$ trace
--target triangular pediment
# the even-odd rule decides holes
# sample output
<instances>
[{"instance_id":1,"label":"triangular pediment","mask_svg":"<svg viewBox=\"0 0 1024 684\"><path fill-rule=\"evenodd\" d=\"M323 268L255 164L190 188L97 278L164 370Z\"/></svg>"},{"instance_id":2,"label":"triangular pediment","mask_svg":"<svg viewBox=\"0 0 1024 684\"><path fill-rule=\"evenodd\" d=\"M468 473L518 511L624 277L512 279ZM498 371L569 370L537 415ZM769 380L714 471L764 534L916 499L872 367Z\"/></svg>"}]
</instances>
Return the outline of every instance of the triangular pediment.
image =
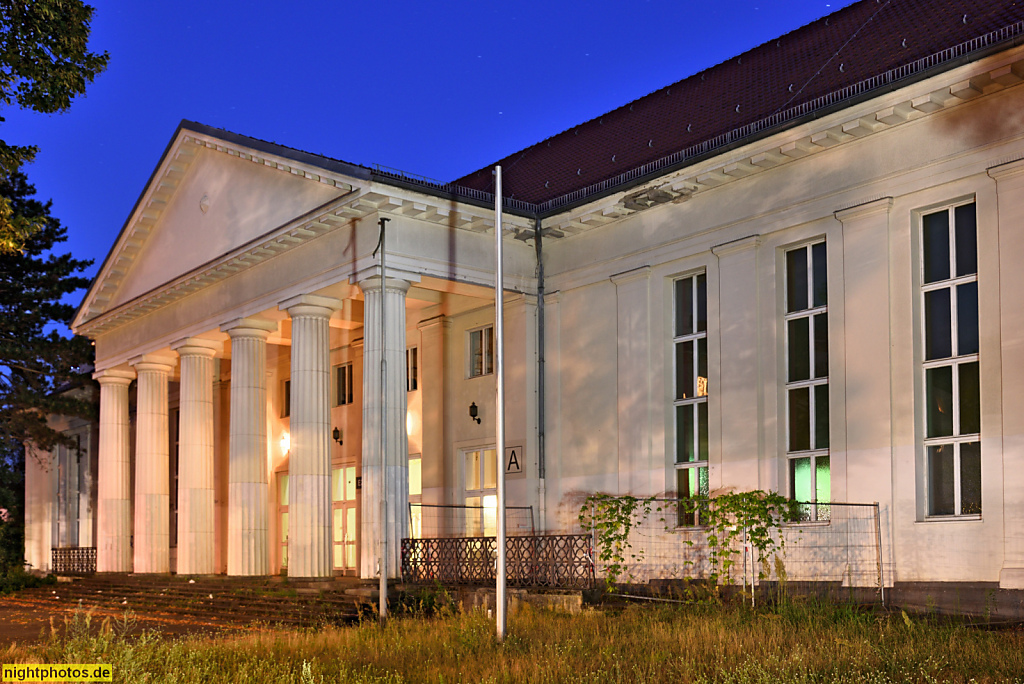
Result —
<instances>
[{"instance_id":1,"label":"triangular pediment","mask_svg":"<svg viewBox=\"0 0 1024 684\"><path fill-rule=\"evenodd\" d=\"M272 152L287 149L236 136L225 139L181 126L85 298L75 320L75 327L135 300L207 264L352 191L352 185L340 179L336 169L320 169L308 159L295 160ZM295 156L318 158L296 152ZM260 146L278 148L269 152ZM339 164L327 159L328 166Z\"/></svg>"}]
</instances>

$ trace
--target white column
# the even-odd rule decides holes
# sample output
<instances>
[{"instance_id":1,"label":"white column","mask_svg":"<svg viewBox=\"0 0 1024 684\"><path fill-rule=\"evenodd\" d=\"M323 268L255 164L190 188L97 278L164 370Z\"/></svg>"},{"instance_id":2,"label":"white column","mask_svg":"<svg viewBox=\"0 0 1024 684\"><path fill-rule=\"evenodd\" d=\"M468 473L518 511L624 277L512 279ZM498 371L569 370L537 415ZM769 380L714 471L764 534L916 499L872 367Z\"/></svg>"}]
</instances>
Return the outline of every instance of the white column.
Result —
<instances>
[{"instance_id":1,"label":"white column","mask_svg":"<svg viewBox=\"0 0 1024 684\"><path fill-rule=\"evenodd\" d=\"M222 345L213 341L188 337L171 346L180 356L180 380L177 548L177 575L206 575L215 573L214 536L213 375L213 357Z\"/></svg>"},{"instance_id":2,"label":"white column","mask_svg":"<svg viewBox=\"0 0 1024 684\"><path fill-rule=\"evenodd\" d=\"M364 294L364 363L363 371L362 498L361 578L377 577L381 518L381 488L382 460L380 451L381 367L382 351L387 363L387 459L386 463L388 515L388 578L400 577L400 542L408 533L408 446L406 428L407 401L405 388L406 296L410 282L389 279L382 295L381 278L371 277L358 283ZM386 298L386 349L382 350L381 330L381 304Z\"/></svg>"},{"instance_id":3,"label":"white column","mask_svg":"<svg viewBox=\"0 0 1024 684\"><path fill-rule=\"evenodd\" d=\"M231 336L231 363L228 496L228 575L241 576L265 575L269 573L268 520L268 474L266 359L266 339L277 327L276 323L260 319L248 318L233 321L220 328Z\"/></svg>"},{"instance_id":4,"label":"white column","mask_svg":"<svg viewBox=\"0 0 1024 684\"><path fill-rule=\"evenodd\" d=\"M130 447L129 440L129 386L135 375L134 371L109 369L96 372L93 376L100 385L98 479L98 517L97 572L132 572L131 537Z\"/></svg>"},{"instance_id":5,"label":"white column","mask_svg":"<svg viewBox=\"0 0 1024 684\"><path fill-rule=\"evenodd\" d=\"M137 406L134 535L134 573L170 573L169 556L169 436L168 413L168 376L172 369L172 360L167 357L147 354L130 361L138 373Z\"/></svg>"},{"instance_id":6,"label":"white column","mask_svg":"<svg viewBox=\"0 0 1024 684\"><path fill-rule=\"evenodd\" d=\"M342 306L342 300L312 295L302 295L281 303L280 308L287 311L291 319L292 344L291 348L290 413L289 504L288 572L290 577L329 577L333 574L332 557L332 502L330 488L331 471L329 321L331 314Z\"/></svg>"}]
</instances>

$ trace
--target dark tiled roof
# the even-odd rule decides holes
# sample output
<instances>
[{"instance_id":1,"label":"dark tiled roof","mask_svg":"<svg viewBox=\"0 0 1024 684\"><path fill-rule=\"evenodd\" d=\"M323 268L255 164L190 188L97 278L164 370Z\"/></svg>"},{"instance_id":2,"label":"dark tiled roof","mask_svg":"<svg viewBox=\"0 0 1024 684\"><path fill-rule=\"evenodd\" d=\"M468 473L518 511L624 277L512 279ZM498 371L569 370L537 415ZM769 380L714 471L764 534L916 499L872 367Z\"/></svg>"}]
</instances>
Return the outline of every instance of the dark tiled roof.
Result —
<instances>
[{"instance_id":1,"label":"dark tiled roof","mask_svg":"<svg viewBox=\"0 0 1024 684\"><path fill-rule=\"evenodd\" d=\"M618 175L766 117L1024 20L1024 2L1013 0L861 0L845 8L697 74L677 82L597 118L501 159L504 195L539 204ZM457 180L453 184L482 191L493 191L492 164Z\"/></svg>"}]
</instances>

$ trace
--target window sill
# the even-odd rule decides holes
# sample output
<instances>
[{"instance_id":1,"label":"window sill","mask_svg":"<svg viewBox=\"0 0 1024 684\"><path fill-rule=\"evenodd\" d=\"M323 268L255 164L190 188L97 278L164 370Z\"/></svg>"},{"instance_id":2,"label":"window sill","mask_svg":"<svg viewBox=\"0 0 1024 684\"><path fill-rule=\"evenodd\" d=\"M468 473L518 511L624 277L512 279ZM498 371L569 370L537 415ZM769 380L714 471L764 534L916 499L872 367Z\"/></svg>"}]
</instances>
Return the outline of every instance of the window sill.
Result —
<instances>
[{"instance_id":1,"label":"window sill","mask_svg":"<svg viewBox=\"0 0 1024 684\"><path fill-rule=\"evenodd\" d=\"M966 515L932 516L928 516L923 520L916 521L915 524L949 523L980 522L983 520L982 515Z\"/></svg>"}]
</instances>

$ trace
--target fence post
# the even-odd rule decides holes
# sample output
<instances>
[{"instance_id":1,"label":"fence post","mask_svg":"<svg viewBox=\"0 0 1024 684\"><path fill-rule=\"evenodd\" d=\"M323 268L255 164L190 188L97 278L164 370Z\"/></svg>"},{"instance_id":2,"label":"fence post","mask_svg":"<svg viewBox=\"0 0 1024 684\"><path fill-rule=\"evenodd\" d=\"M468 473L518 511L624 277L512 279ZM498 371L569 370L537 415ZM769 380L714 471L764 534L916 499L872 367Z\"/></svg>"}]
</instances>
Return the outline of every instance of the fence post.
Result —
<instances>
[{"instance_id":1,"label":"fence post","mask_svg":"<svg viewBox=\"0 0 1024 684\"><path fill-rule=\"evenodd\" d=\"M591 515L590 519L591 529L591 553L590 553L593 577L595 582L597 578L596 572L597 548L597 539L595 519L595 503L591 501Z\"/></svg>"},{"instance_id":2,"label":"fence post","mask_svg":"<svg viewBox=\"0 0 1024 684\"><path fill-rule=\"evenodd\" d=\"M884 578L883 571L883 559L881 545L880 510L878 502L874 502L873 505L875 528L876 544L876 549L878 580L881 604L885 608Z\"/></svg>"}]
</instances>

